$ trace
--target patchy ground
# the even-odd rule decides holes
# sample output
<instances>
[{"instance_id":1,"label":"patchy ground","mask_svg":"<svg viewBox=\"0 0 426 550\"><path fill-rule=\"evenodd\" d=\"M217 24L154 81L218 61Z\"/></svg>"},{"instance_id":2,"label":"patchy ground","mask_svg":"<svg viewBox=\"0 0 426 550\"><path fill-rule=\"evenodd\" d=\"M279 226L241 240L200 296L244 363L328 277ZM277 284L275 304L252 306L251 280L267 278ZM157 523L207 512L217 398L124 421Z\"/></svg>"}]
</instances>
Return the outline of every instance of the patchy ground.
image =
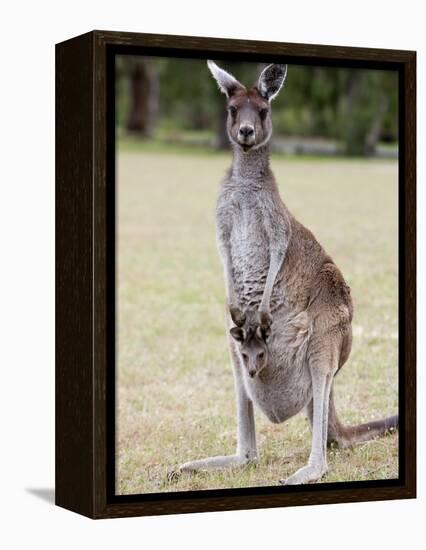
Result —
<instances>
[{"instance_id":1,"label":"patchy ground","mask_svg":"<svg viewBox=\"0 0 426 550\"><path fill-rule=\"evenodd\" d=\"M224 287L221 266L215 244L214 208L219 182L230 160L229 154L200 154L120 151L118 157L118 239L117 490L119 494L273 485L306 463L310 448L310 432L306 419L300 415L281 425L270 424L258 411L256 415L260 464L241 470L185 475L176 483L167 483L167 472L174 466L192 459L234 452L236 425L232 375L224 328ZM340 268L352 290L355 308L353 350L349 360L337 377L335 395L340 418L350 424L394 414L397 409L397 163L393 161L289 159L273 156L272 164L284 201L299 220L310 228ZM323 478L324 482L393 478L398 477L398 437L394 435L357 446L354 450L329 450L329 473Z\"/></svg>"}]
</instances>

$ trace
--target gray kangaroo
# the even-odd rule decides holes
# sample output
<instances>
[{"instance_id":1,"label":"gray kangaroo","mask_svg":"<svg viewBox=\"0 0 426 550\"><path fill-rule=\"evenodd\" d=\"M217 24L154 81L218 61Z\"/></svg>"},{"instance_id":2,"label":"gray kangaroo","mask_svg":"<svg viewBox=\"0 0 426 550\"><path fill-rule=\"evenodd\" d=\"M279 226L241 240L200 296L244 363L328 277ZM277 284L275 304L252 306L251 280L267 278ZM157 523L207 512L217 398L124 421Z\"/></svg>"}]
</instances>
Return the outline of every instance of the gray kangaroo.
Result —
<instances>
[{"instance_id":1,"label":"gray kangaroo","mask_svg":"<svg viewBox=\"0 0 426 550\"><path fill-rule=\"evenodd\" d=\"M227 129L233 152L233 163L223 182L217 203L217 241L224 268L229 311L230 347L233 364L237 406L237 449L235 455L211 457L186 463L179 467L180 472L243 466L258 460L253 403L274 423L281 423L304 410L312 428L312 445L308 464L280 483L300 484L318 481L327 471L326 446L333 441L344 447L367 440L398 428L398 416L350 427L341 424L336 414L333 397L333 378L348 359L352 342L351 326L353 307L350 291L340 271L309 230L296 220L281 200L269 163L269 144L272 132L271 101L277 96L286 78L287 66L272 64L263 70L255 87L247 89L229 73L208 60L208 66L220 89L227 97Z\"/></svg>"}]
</instances>

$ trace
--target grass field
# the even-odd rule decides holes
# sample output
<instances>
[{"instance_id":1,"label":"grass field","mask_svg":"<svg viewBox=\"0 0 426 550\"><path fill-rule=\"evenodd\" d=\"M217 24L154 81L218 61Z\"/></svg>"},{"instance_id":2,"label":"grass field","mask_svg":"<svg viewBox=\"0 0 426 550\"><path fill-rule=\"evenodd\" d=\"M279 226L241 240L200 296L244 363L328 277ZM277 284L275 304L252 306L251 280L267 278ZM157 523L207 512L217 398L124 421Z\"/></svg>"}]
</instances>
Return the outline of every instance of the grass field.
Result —
<instances>
[{"instance_id":1,"label":"grass field","mask_svg":"<svg viewBox=\"0 0 426 550\"><path fill-rule=\"evenodd\" d=\"M177 482L167 483L167 472L176 465L192 459L235 452L236 425L232 375L224 325L224 287L221 266L216 248L214 214L218 185L230 160L230 154L192 154L138 150L118 149L118 239L117 492L121 494L272 485L306 463L310 448L310 432L306 418L300 415L281 425L272 425L257 411L256 416L260 464L240 470L183 475ZM273 156L272 164L284 201L299 220L310 228L341 269L352 290L355 308L353 349L350 359L336 379L336 400L341 419L348 423L357 423L395 413L397 409L397 163L392 161L289 159ZM398 477L398 436L394 435L356 446L353 450L329 450L329 472L323 482L393 478Z\"/></svg>"}]
</instances>

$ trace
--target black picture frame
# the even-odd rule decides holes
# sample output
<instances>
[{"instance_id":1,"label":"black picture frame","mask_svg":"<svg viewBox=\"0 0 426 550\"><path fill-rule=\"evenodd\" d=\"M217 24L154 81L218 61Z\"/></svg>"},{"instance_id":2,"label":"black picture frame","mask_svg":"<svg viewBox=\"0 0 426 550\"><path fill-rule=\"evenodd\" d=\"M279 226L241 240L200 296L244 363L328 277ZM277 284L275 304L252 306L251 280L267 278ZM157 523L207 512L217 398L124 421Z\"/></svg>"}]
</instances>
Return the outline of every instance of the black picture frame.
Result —
<instances>
[{"instance_id":1,"label":"black picture frame","mask_svg":"<svg viewBox=\"0 0 426 550\"><path fill-rule=\"evenodd\" d=\"M56 44L56 504L92 518L104 518L348 502L412 498L416 497L416 53L412 51L343 47L100 31L94 31ZM115 458L115 144L114 61L117 54L139 54L181 57L249 60L396 70L399 75L399 392L400 427L399 444L399 478L395 480L315 484L307 486L230 489L136 495L115 495Z\"/></svg>"}]
</instances>

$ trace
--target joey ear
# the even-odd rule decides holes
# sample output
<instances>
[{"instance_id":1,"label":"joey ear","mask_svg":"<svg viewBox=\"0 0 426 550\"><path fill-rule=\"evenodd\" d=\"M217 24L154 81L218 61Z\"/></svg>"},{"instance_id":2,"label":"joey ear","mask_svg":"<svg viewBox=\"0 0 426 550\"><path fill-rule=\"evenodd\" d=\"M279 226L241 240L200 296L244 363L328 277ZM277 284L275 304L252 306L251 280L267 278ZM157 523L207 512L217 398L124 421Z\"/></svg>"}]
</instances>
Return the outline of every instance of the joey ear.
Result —
<instances>
[{"instance_id":1,"label":"joey ear","mask_svg":"<svg viewBox=\"0 0 426 550\"><path fill-rule=\"evenodd\" d=\"M208 59L207 64L209 69L212 74L218 85L220 90L229 98L239 89L245 89L243 85L229 73L222 69L212 61Z\"/></svg>"},{"instance_id":2,"label":"joey ear","mask_svg":"<svg viewBox=\"0 0 426 550\"><path fill-rule=\"evenodd\" d=\"M266 343L271 333L271 329L270 326L258 326L256 330L256 336L260 339L264 341Z\"/></svg>"},{"instance_id":3,"label":"joey ear","mask_svg":"<svg viewBox=\"0 0 426 550\"><path fill-rule=\"evenodd\" d=\"M262 96L269 101L272 101L278 94L285 81L287 73L287 65L271 64L266 67L262 72L259 77L257 85L257 89Z\"/></svg>"},{"instance_id":4,"label":"joey ear","mask_svg":"<svg viewBox=\"0 0 426 550\"><path fill-rule=\"evenodd\" d=\"M237 327L242 327L246 321L246 317L245 313L241 311L238 307L230 307L230 312L231 318L234 323Z\"/></svg>"},{"instance_id":5,"label":"joey ear","mask_svg":"<svg viewBox=\"0 0 426 550\"><path fill-rule=\"evenodd\" d=\"M263 327L261 330L264 341L266 342L269 338L271 334L271 330L270 326L266 327Z\"/></svg>"},{"instance_id":6,"label":"joey ear","mask_svg":"<svg viewBox=\"0 0 426 550\"><path fill-rule=\"evenodd\" d=\"M233 338L237 341L241 343L244 341L244 333L242 328L238 327L233 327L230 329L230 333Z\"/></svg>"}]
</instances>

